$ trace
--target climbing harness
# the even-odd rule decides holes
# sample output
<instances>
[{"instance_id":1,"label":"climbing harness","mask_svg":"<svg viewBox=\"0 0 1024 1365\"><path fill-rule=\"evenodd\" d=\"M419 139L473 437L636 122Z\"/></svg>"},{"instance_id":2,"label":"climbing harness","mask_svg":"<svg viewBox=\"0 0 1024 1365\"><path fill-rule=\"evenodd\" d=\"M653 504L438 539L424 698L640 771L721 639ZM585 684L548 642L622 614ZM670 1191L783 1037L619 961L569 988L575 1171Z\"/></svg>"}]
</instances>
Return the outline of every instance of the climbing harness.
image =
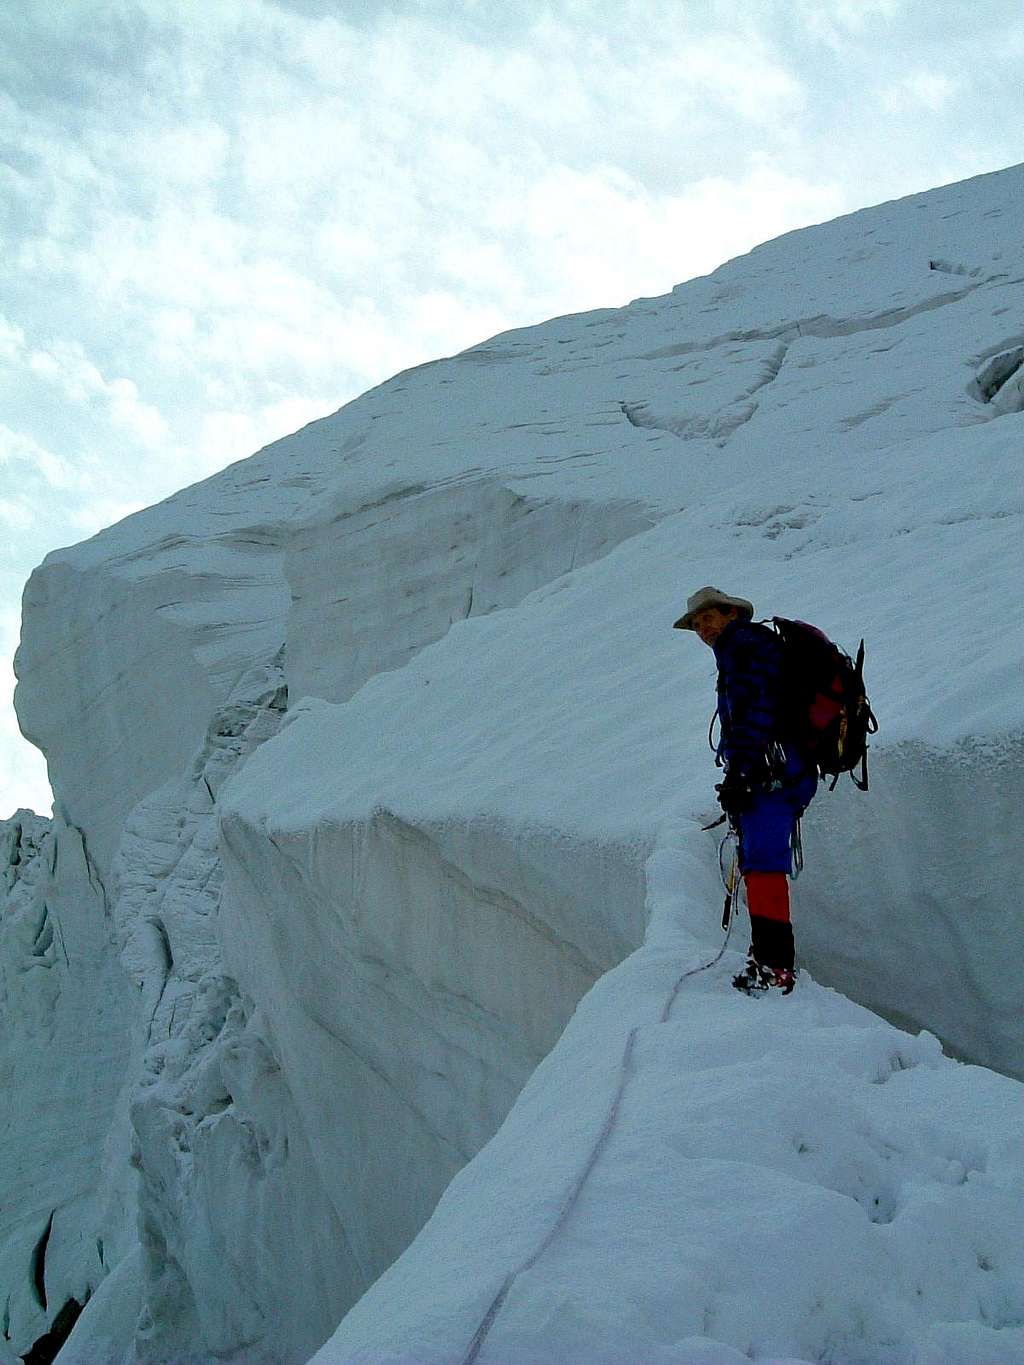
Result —
<instances>
[{"instance_id":1,"label":"climbing harness","mask_svg":"<svg viewBox=\"0 0 1024 1365\"><path fill-rule=\"evenodd\" d=\"M720 767L724 766L724 761L721 755L720 748L720 743L716 742L714 736L714 730L716 722L720 720L720 710L716 707L710 722L708 732L708 742L712 752L715 756L716 767Z\"/></svg>"},{"instance_id":2,"label":"climbing harness","mask_svg":"<svg viewBox=\"0 0 1024 1365\"><path fill-rule=\"evenodd\" d=\"M791 843L793 866L793 871L791 875L791 880L796 881L803 869L804 863L802 841L802 826L801 817L798 816L795 822Z\"/></svg>"},{"instance_id":3,"label":"climbing harness","mask_svg":"<svg viewBox=\"0 0 1024 1365\"><path fill-rule=\"evenodd\" d=\"M719 865L726 894L722 913L722 931L728 935L730 928L740 879L739 864L739 839L736 830L731 827L719 845ZM728 867L726 850L729 845Z\"/></svg>"},{"instance_id":4,"label":"climbing harness","mask_svg":"<svg viewBox=\"0 0 1024 1365\"><path fill-rule=\"evenodd\" d=\"M723 957L730 939L735 910L738 900L741 877L739 866L739 838L736 830L731 827L719 845L719 864L726 893L722 914L723 944L712 959L682 974L677 982L666 1010L666 1017L683 981L716 965ZM730 854L725 854L728 846Z\"/></svg>"},{"instance_id":5,"label":"climbing harness","mask_svg":"<svg viewBox=\"0 0 1024 1365\"><path fill-rule=\"evenodd\" d=\"M734 908L737 898L737 891L741 878L739 864L739 832L735 825L730 824L730 828L721 841L719 847L719 865L726 896L723 908L722 925L723 932L729 932ZM724 814L716 820L702 827L702 832L709 832L721 826L729 817ZM795 834L796 848L799 840L799 820ZM732 852L727 864L726 847ZM802 850L798 856L802 868Z\"/></svg>"}]
</instances>

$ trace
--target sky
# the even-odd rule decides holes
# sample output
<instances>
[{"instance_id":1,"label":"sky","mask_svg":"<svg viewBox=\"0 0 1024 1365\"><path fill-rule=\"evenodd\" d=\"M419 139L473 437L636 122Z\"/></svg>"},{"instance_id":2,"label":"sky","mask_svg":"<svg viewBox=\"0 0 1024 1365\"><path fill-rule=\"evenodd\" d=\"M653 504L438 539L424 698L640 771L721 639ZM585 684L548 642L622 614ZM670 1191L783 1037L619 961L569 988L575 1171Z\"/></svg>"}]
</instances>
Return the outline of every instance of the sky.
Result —
<instances>
[{"instance_id":1,"label":"sky","mask_svg":"<svg viewBox=\"0 0 1024 1365\"><path fill-rule=\"evenodd\" d=\"M1024 12L992 0L806 0L379 0L28 0L0 8L0 819L22 806L51 811L44 759L19 736L12 698L22 587L49 550L73 543L337 408L400 369L459 350L507 328L661 293L784 231L1024 160Z\"/></svg>"}]
</instances>

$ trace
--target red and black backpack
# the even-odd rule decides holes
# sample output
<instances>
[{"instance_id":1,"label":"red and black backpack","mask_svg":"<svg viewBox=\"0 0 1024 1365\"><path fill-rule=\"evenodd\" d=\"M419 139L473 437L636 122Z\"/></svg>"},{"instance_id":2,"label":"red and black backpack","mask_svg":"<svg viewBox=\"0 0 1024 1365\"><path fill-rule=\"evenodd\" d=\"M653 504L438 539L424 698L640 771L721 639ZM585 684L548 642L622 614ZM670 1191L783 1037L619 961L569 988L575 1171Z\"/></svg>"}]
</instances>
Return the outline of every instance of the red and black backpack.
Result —
<instances>
[{"instance_id":1,"label":"red and black backpack","mask_svg":"<svg viewBox=\"0 0 1024 1365\"><path fill-rule=\"evenodd\" d=\"M774 616L768 621L784 644L781 723L784 738L789 740L816 765L821 776L832 778L830 790L835 788L841 774L848 771L857 788L868 789L867 740L879 728L866 694L863 677L864 643L862 639L855 661L831 641L825 633L808 623Z\"/></svg>"}]
</instances>

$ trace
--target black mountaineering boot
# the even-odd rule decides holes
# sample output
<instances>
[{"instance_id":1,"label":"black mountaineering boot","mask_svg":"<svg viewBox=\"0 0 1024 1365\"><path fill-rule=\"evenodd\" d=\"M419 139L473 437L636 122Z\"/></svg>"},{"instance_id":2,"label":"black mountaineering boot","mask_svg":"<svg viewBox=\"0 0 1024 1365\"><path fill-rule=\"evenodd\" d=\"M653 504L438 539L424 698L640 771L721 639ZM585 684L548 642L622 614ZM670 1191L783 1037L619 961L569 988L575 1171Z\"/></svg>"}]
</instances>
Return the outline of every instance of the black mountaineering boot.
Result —
<instances>
[{"instance_id":1,"label":"black mountaineering boot","mask_svg":"<svg viewBox=\"0 0 1024 1365\"><path fill-rule=\"evenodd\" d=\"M747 962L743 970L733 978L732 984L736 989L748 994L758 994L767 987L760 984L760 969L752 954L748 952Z\"/></svg>"},{"instance_id":2,"label":"black mountaineering boot","mask_svg":"<svg viewBox=\"0 0 1024 1365\"><path fill-rule=\"evenodd\" d=\"M777 990L782 994L789 994L793 990L795 983L795 970L787 967L771 967L760 964L752 956L748 956L746 968L734 977L732 983L734 988L752 996L762 995L771 990Z\"/></svg>"}]
</instances>

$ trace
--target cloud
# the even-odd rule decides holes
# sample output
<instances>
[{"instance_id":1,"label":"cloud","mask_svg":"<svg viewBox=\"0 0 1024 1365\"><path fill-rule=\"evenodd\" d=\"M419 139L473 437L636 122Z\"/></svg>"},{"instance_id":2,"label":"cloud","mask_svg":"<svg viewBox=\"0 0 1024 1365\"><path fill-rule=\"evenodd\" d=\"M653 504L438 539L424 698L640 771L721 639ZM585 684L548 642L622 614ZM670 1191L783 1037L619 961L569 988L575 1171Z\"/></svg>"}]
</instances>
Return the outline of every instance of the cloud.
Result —
<instances>
[{"instance_id":1,"label":"cloud","mask_svg":"<svg viewBox=\"0 0 1024 1365\"><path fill-rule=\"evenodd\" d=\"M23 357L31 372L54 384L68 401L77 404L86 404L97 400L105 404L113 425L129 433L145 446L158 447L167 439L168 424L156 407L141 401L136 383L126 378L106 379L78 342L57 341L47 349L35 349Z\"/></svg>"},{"instance_id":2,"label":"cloud","mask_svg":"<svg viewBox=\"0 0 1024 1365\"><path fill-rule=\"evenodd\" d=\"M25 336L23 330L11 323L0 314L0 359L8 363L16 362L24 355L25 347Z\"/></svg>"},{"instance_id":3,"label":"cloud","mask_svg":"<svg viewBox=\"0 0 1024 1365\"><path fill-rule=\"evenodd\" d=\"M129 498L100 494L90 498L88 502L73 508L68 514L68 525L77 532L76 540L90 537L150 505L149 498Z\"/></svg>"},{"instance_id":4,"label":"cloud","mask_svg":"<svg viewBox=\"0 0 1024 1365\"><path fill-rule=\"evenodd\" d=\"M34 484L61 493L77 493L90 490L91 480L71 462L47 449L24 431L15 431L0 421L0 464L5 468L4 485L9 490L19 485L28 490ZM25 506L32 506L28 500Z\"/></svg>"},{"instance_id":5,"label":"cloud","mask_svg":"<svg viewBox=\"0 0 1024 1365\"><path fill-rule=\"evenodd\" d=\"M824 220L842 211L849 201L841 187L828 181L808 182L767 165L754 168L740 181L713 175L696 181L674 196L653 196L640 184L618 171L582 176L563 170L549 172L523 199L528 237L550 243L549 259L555 262L581 307L598 307L631 289L635 295L662 293L687 265L686 275L700 274L751 246L751 222L757 220L758 234L769 237L786 230L796 217L803 222ZM642 242L641 261L631 255Z\"/></svg>"},{"instance_id":6,"label":"cloud","mask_svg":"<svg viewBox=\"0 0 1024 1365\"><path fill-rule=\"evenodd\" d=\"M162 0L75 0L75 4L0 7L6 74L0 101L0 197L6 278L0 333L0 411L4 413L6 563L24 574L47 552L221 467L407 367L463 348L506 328L663 291L776 233L1016 159L1024 20L993 0L976 0L968 25L953 0L767 0L746 7L727 0L527 0L503 7L472 0L383 0L373 5L340 5L331 0L221 0L214 6L169 6Z\"/></svg>"},{"instance_id":7,"label":"cloud","mask_svg":"<svg viewBox=\"0 0 1024 1365\"><path fill-rule=\"evenodd\" d=\"M24 497L20 495L0 496L0 524L12 531L25 531L33 525L33 510L30 502Z\"/></svg>"},{"instance_id":8,"label":"cloud","mask_svg":"<svg viewBox=\"0 0 1024 1365\"><path fill-rule=\"evenodd\" d=\"M20 807L28 807L40 814L50 815L52 798L44 758L20 736L12 702L15 680L11 662L19 637L19 616L15 605L5 605L0 610L0 819L6 819ZM4 602L17 604L21 586L14 575L0 571L0 593Z\"/></svg>"},{"instance_id":9,"label":"cloud","mask_svg":"<svg viewBox=\"0 0 1024 1365\"><path fill-rule=\"evenodd\" d=\"M941 110L960 90L959 81L938 71L919 69L908 73L893 88L883 91L882 98L886 108L895 113L919 110L934 112Z\"/></svg>"},{"instance_id":10,"label":"cloud","mask_svg":"<svg viewBox=\"0 0 1024 1365\"><path fill-rule=\"evenodd\" d=\"M836 51L848 48L852 39L858 39L866 34L874 34L898 21L907 8L907 0L793 0L794 12L811 35Z\"/></svg>"}]
</instances>

